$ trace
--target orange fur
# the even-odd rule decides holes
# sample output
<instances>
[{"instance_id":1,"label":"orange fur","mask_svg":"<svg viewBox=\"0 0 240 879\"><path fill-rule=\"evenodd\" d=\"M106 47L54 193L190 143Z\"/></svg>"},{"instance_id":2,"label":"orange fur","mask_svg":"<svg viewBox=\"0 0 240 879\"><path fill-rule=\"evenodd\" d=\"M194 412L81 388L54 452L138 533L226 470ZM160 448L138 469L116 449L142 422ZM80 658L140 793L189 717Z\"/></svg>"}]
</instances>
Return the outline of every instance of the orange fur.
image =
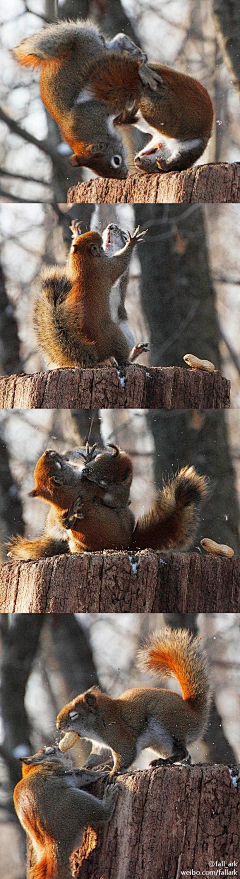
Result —
<instances>
[{"instance_id":1,"label":"orange fur","mask_svg":"<svg viewBox=\"0 0 240 879\"><path fill-rule=\"evenodd\" d=\"M187 745L200 737L207 723L211 696L209 674L206 656L201 648L199 639L195 638L186 630L173 630L166 628L151 638L148 646L140 652L140 663L142 667L166 675L176 677L182 689L184 699L176 693L162 688L137 688L130 689L113 699L95 687L78 696L62 708L57 718L57 726L63 733L71 730L79 735L101 741L112 750L114 762L113 773L118 770L126 771L142 748L151 747L164 759L174 762L185 759L188 755Z\"/></svg>"}]
</instances>

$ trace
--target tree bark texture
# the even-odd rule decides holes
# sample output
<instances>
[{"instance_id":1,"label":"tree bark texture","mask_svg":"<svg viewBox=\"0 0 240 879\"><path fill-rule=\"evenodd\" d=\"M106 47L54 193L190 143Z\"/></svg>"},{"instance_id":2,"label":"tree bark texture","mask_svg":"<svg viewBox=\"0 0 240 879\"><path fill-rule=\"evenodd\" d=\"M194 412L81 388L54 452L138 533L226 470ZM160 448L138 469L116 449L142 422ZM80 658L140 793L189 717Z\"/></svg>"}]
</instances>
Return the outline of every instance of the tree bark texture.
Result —
<instances>
[{"instance_id":1,"label":"tree bark texture","mask_svg":"<svg viewBox=\"0 0 240 879\"><path fill-rule=\"evenodd\" d=\"M5 377L0 378L0 409L42 408L80 409L117 408L214 409L230 408L230 381L223 377L217 369L211 373L183 367L151 368L132 364L120 371L111 367L92 369L64 368L36 374Z\"/></svg>"},{"instance_id":2,"label":"tree bark texture","mask_svg":"<svg viewBox=\"0 0 240 879\"><path fill-rule=\"evenodd\" d=\"M140 879L175 879L182 876L182 871L198 871L195 875L203 876L205 871L217 870L217 864L225 861L227 865L238 859L239 835L239 791L236 784L238 768L220 765L201 764L188 767L175 766L128 773L118 777L116 783L120 791L115 813L107 826L97 832L87 829L82 846L73 857L75 879L130 879L134 876ZM98 796L103 795L103 783L92 786L91 792ZM231 871L233 867L229 867L229 875L234 875Z\"/></svg>"},{"instance_id":3,"label":"tree bark texture","mask_svg":"<svg viewBox=\"0 0 240 879\"><path fill-rule=\"evenodd\" d=\"M79 202L102 203L202 203L238 203L240 199L240 163L220 163L195 166L185 171L162 174L134 174L129 176L126 181L98 178L77 185L69 189L68 196L68 204Z\"/></svg>"},{"instance_id":4,"label":"tree bark texture","mask_svg":"<svg viewBox=\"0 0 240 879\"><path fill-rule=\"evenodd\" d=\"M145 550L136 554L110 551L57 556L35 562L7 562L0 566L0 611L5 612L43 613L102 612L134 612L139 613L170 612L173 607L182 612L216 612L240 612L239 584L240 580L240 558L235 555L232 559L195 553L163 553Z\"/></svg>"}]
</instances>

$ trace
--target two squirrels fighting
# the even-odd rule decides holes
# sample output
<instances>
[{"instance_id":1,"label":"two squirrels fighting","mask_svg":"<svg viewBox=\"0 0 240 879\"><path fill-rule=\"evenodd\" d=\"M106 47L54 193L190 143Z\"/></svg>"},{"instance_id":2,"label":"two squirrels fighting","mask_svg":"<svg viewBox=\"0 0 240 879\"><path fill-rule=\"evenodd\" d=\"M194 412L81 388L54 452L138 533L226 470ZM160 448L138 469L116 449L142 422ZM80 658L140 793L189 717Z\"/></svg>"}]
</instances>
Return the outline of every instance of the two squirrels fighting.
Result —
<instances>
[{"instance_id":1,"label":"two squirrels fighting","mask_svg":"<svg viewBox=\"0 0 240 879\"><path fill-rule=\"evenodd\" d=\"M32 757L23 758L23 778L15 787L14 802L18 816L33 845L36 863L31 872L31 879L68 879L71 875L69 861L70 856L81 843L83 831L87 826L94 827L110 819L113 813L118 793L118 784L106 785L103 801L81 789L104 773L99 752L99 762L94 770L87 768L91 760L91 754L82 770L69 770L65 753L79 737L85 737L108 748L112 755L110 759L112 766L107 772L114 782L115 773L127 771L143 749L151 747L159 757L151 765L160 766L191 762L187 746L202 736L208 720L211 697L210 679L207 658L199 640L186 630L173 630L166 628L151 636L147 647L140 650L139 666L163 677L174 676L180 684L182 696L165 688L149 687L129 689L117 698L111 698L97 687L93 687L64 706L57 718L57 729L64 734L57 747L44 748Z\"/></svg>"},{"instance_id":2,"label":"two squirrels fighting","mask_svg":"<svg viewBox=\"0 0 240 879\"><path fill-rule=\"evenodd\" d=\"M71 223L72 242L65 270L54 267L46 268L42 274L42 286L33 303L33 321L36 338L49 366L58 367L92 367L113 365L122 367L136 359L142 352L148 350L148 345L142 344L132 345L133 340L129 329L125 307L126 274L135 245L144 240L146 231L139 232L139 227L131 234L121 229L115 224L109 224L101 235L94 231L81 234L81 223L77 219ZM125 282L118 292L116 289L116 282L125 276Z\"/></svg>"},{"instance_id":3,"label":"two squirrels fighting","mask_svg":"<svg viewBox=\"0 0 240 879\"><path fill-rule=\"evenodd\" d=\"M10 542L9 556L15 559L32 560L60 554L86 551L121 550L135 551L150 548L154 550L187 549L191 544L197 531L199 507L207 492L207 478L199 475L192 466L182 468L156 495L151 509L136 522L130 508L130 491L133 475L132 461L128 454L115 445L102 449L95 445L91 448L79 449L71 458L71 453L64 456L52 450L46 451L38 461L34 473L36 485L29 495L45 500L50 506L43 535L31 541L19 536Z\"/></svg>"},{"instance_id":4,"label":"two squirrels fighting","mask_svg":"<svg viewBox=\"0 0 240 879\"><path fill-rule=\"evenodd\" d=\"M133 124L151 135L151 139L135 158L135 165L140 171L153 172L181 171L191 166L203 153L210 137L213 117L212 103L207 90L194 78L171 69L159 63L149 63L146 55L124 34L119 34L108 43L92 23L76 20L47 25L43 30L24 40L13 52L20 64L40 68L40 89L43 102L59 126L63 137L73 151L72 163L89 168L100 176L126 178L128 171L125 151L118 126Z\"/></svg>"}]
</instances>

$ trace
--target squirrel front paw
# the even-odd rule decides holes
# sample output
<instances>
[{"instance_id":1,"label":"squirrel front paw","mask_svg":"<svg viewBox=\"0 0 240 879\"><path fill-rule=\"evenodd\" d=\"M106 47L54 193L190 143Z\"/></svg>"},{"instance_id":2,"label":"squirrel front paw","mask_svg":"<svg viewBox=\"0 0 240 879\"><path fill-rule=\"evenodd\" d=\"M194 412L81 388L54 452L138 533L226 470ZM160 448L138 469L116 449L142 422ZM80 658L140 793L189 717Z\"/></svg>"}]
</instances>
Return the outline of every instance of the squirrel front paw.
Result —
<instances>
[{"instance_id":1,"label":"squirrel front paw","mask_svg":"<svg viewBox=\"0 0 240 879\"><path fill-rule=\"evenodd\" d=\"M139 67L138 74L142 81L143 85L147 86L153 91L157 91L159 84L163 86L163 82L161 76L144 62Z\"/></svg>"},{"instance_id":2,"label":"squirrel front paw","mask_svg":"<svg viewBox=\"0 0 240 879\"><path fill-rule=\"evenodd\" d=\"M140 226L137 226L137 227L132 235L128 230L127 234L128 238L127 239L127 244L133 246L142 241L147 233L148 229L141 232L139 232Z\"/></svg>"}]
</instances>

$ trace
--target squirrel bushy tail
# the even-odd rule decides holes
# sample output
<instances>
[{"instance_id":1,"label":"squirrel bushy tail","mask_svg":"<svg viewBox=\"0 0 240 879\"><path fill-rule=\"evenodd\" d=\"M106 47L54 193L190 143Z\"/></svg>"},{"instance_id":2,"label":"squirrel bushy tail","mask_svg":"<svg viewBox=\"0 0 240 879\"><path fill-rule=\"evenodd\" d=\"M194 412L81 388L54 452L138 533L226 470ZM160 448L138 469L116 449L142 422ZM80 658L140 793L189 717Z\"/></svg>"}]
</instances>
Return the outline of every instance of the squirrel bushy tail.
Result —
<instances>
[{"instance_id":1,"label":"squirrel bushy tail","mask_svg":"<svg viewBox=\"0 0 240 879\"><path fill-rule=\"evenodd\" d=\"M20 45L12 51L20 64L34 67L40 65L45 61L61 59L69 55L80 46L82 38L86 43L90 37L91 44L95 38L96 46L100 52L103 48L103 42L99 36L96 26L92 26L86 27L86 22L78 21L67 22L67 28L65 21L54 24L47 25L44 29L22 41Z\"/></svg>"},{"instance_id":2,"label":"squirrel bushy tail","mask_svg":"<svg viewBox=\"0 0 240 879\"><path fill-rule=\"evenodd\" d=\"M64 308L64 303L72 288L72 283L67 273L54 266L41 271L42 287L39 295L34 298L32 312L33 326L37 340L45 355L48 363L55 363L60 367L75 366L92 367L96 365L98 359L95 349L95 344L81 335L75 333L74 324L69 328L66 322L66 316Z\"/></svg>"},{"instance_id":3,"label":"squirrel bushy tail","mask_svg":"<svg viewBox=\"0 0 240 879\"><path fill-rule=\"evenodd\" d=\"M211 689L207 656L201 647L200 640L187 630L173 629L166 627L161 632L152 635L147 646L139 651L138 664L142 670L147 670L164 677L176 677L182 690L184 700L188 702L189 707L201 718L202 729L204 729L207 722L211 698Z\"/></svg>"},{"instance_id":4,"label":"squirrel bushy tail","mask_svg":"<svg viewBox=\"0 0 240 879\"><path fill-rule=\"evenodd\" d=\"M19 536L12 539L8 544L8 556L16 559L29 561L32 560L36 560L53 556L65 553L69 553L69 549L68 540L61 538L55 538L44 534L43 536L31 541Z\"/></svg>"},{"instance_id":5,"label":"squirrel bushy tail","mask_svg":"<svg viewBox=\"0 0 240 879\"><path fill-rule=\"evenodd\" d=\"M48 852L44 852L40 862L31 869L30 874L30 879L56 879L59 875L57 867L58 867L55 855L52 846L48 848Z\"/></svg>"},{"instance_id":6,"label":"squirrel bushy tail","mask_svg":"<svg viewBox=\"0 0 240 879\"><path fill-rule=\"evenodd\" d=\"M166 550L174 548L181 549L187 549L194 538L198 522L197 508L201 500L205 497L207 490L207 478L199 475L193 466L187 467L181 469L177 475L158 493L149 512L138 520L133 536L131 548L141 550L147 547L157 550Z\"/></svg>"}]
</instances>

